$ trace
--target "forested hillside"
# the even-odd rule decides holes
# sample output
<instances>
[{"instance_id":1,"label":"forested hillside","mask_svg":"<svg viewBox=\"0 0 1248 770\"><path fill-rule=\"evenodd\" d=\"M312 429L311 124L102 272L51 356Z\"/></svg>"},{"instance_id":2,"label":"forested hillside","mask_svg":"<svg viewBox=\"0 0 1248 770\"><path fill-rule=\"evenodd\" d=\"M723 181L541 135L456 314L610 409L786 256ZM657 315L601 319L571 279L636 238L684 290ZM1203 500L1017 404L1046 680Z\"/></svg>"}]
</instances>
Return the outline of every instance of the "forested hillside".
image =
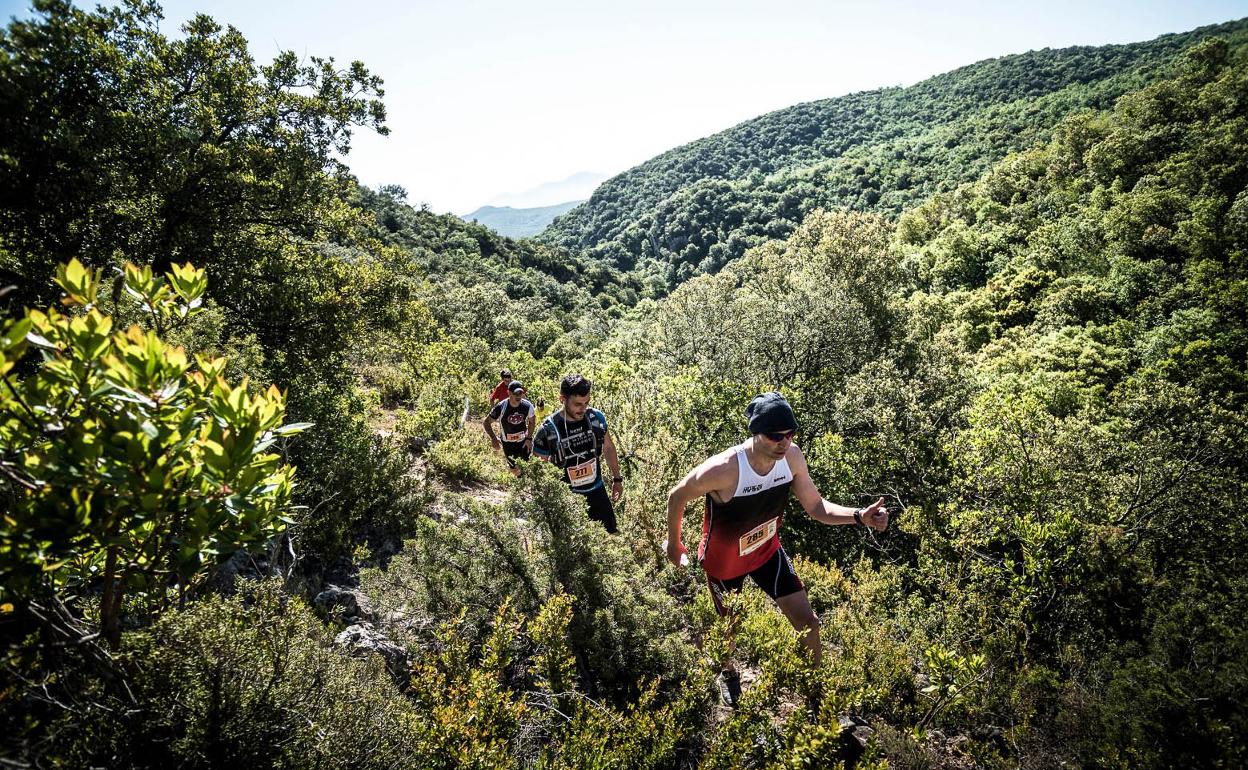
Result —
<instances>
[{"instance_id":1,"label":"forested hillside","mask_svg":"<svg viewBox=\"0 0 1248 770\"><path fill-rule=\"evenodd\" d=\"M606 234L579 247L511 240L475 224L409 206L400 187L360 188L344 163L355 130L385 130L382 85L362 64L283 56L258 66L239 32L199 16L175 38L160 33L154 6L91 11L42 0L35 17L0 32L0 263L5 275L0 353L0 762L16 767L547 768L1228 768L1248 764L1248 524L1238 510L1248 491L1248 58L1239 23L1147 44L1013 56L926 82L924 113L900 91L883 93L897 124L864 118L860 137L829 156L796 139L761 180L747 176L772 143L736 138L743 181L716 179L690 168L670 204L690 189L781 190L800 177L803 202L757 231L720 197L699 199L738 251L713 265L600 260L622 242ZM823 663L816 667L776 605L752 587L734 599L731 622L716 614L701 566L675 567L664 556L668 491L699 460L746 438L745 403L772 388L793 402L812 479L827 500L859 506L883 496L894 515L887 532L820 525L790 499L781 533L822 627ZM562 374L579 371L594 380L591 402L606 413L625 477L617 535L608 535L547 463L525 462L513 478L480 429L488 392L506 366L550 412ZM745 674L736 708L719 704L715 675L731 655ZM693 553L703 506L690 504L683 532ZM871 159L871 188L844 183Z\"/></svg>"},{"instance_id":2,"label":"forested hillside","mask_svg":"<svg viewBox=\"0 0 1248 770\"><path fill-rule=\"evenodd\" d=\"M584 249L627 270L637 266L674 287L694 274L712 272L767 239L785 237L816 207L830 207L895 214L935 194L976 179L1005 155L1044 139L1060 119L1085 109L1108 109L1115 99L1165 72L1172 57L1204 36L1219 34L1242 43L1248 25L1241 21L1129 45L1037 51L977 63L906 88L889 88L799 105L756 118L715 135L672 150L603 183L587 203L556 220L541 237L551 242Z\"/></svg>"}]
</instances>

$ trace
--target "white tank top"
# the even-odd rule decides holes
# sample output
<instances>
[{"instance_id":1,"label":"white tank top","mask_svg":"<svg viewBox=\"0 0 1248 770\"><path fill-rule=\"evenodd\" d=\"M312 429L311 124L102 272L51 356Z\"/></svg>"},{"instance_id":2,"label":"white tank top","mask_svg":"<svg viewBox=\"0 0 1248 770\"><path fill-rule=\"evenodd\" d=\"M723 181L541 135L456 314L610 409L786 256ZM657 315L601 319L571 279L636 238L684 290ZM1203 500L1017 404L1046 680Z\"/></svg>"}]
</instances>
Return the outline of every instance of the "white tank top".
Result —
<instances>
[{"instance_id":1,"label":"white tank top","mask_svg":"<svg viewBox=\"0 0 1248 770\"><path fill-rule=\"evenodd\" d=\"M744 445L737 447L736 453L738 465L738 481L733 499L740 497L758 494L771 488L792 482L792 475L786 456L776 461L769 473L764 476L756 473L748 461Z\"/></svg>"}]
</instances>

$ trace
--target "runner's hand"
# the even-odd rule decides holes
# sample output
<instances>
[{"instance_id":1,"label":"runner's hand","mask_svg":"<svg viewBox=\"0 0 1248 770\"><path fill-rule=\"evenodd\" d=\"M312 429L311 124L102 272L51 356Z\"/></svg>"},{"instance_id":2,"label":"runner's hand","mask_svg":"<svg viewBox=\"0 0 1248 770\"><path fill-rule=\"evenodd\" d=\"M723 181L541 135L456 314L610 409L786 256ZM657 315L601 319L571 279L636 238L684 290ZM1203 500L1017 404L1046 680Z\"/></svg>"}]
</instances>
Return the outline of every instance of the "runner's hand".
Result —
<instances>
[{"instance_id":1,"label":"runner's hand","mask_svg":"<svg viewBox=\"0 0 1248 770\"><path fill-rule=\"evenodd\" d=\"M674 565L680 567L688 566L688 561L687 550L683 544L679 539L665 541L665 548L669 561Z\"/></svg>"},{"instance_id":2,"label":"runner's hand","mask_svg":"<svg viewBox=\"0 0 1248 770\"><path fill-rule=\"evenodd\" d=\"M622 496L623 488L622 481L614 480L611 485L611 490L610 497L613 502L618 502Z\"/></svg>"},{"instance_id":3,"label":"runner's hand","mask_svg":"<svg viewBox=\"0 0 1248 770\"><path fill-rule=\"evenodd\" d=\"M491 437L491 441L493 449L497 451L501 449L501 444L497 438Z\"/></svg>"},{"instance_id":4,"label":"runner's hand","mask_svg":"<svg viewBox=\"0 0 1248 770\"><path fill-rule=\"evenodd\" d=\"M889 511L883 504L885 499L881 496L875 503L863 509L862 514L863 522L869 527L878 531L882 532L888 527Z\"/></svg>"}]
</instances>

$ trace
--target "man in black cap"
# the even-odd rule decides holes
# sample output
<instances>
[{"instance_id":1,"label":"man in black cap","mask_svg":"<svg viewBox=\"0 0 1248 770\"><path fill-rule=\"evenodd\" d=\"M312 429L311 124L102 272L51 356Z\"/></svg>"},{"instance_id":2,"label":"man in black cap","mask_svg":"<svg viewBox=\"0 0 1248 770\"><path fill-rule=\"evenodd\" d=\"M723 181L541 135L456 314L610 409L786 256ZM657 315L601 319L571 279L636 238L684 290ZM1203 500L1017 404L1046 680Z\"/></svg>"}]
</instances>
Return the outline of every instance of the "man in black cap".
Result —
<instances>
[{"instance_id":1,"label":"man in black cap","mask_svg":"<svg viewBox=\"0 0 1248 770\"><path fill-rule=\"evenodd\" d=\"M868 507L855 509L825 501L812 483L803 453L793 440L799 426L792 409L781 393L769 392L753 398L746 410L751 438L704 461L669 491L667 557L679 567L687 562L686 549L680 540L685 506L697 497L705 497L703 532L698 553L717 611L726 616L724 596L741 589L747 576L770 596L796 629L805 631L803 639L816 666L821 662L820 621L811 608L805 589L778 537L785 508L791 489L808 515L823 524L867 526L882 531L887 527L889 513L881 498ZM721 689L729 705L734 705L739 686L738 676L729 662L721 677Z\"/></svg>"},{"instance_id":2,"label":"man in black cap","mask_svg":"<svg viewBox=\"0 0 1248 770\"><path fill-rule=\"evenodd\" d=\"M513 379L508 385L508 398L497 403L491 410L482 424L495 450L501 449L513 475L520 473L514 460L519 459L529 460L531 454L536 412L533 404L524 397L526 392L522 382ZM499 425L502 435L501 440L496 436L492 426L496 421Z\"/></svg>"}]
</instances>

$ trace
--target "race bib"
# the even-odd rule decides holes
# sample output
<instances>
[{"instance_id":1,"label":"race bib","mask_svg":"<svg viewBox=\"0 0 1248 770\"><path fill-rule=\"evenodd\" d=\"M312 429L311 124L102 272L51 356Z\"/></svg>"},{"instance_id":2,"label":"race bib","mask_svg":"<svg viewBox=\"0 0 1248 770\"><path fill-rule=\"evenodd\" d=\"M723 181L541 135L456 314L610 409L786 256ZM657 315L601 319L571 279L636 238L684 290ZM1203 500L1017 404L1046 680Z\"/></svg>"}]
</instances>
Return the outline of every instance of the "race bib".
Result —
<instances>
[{"instance_id":1,"label":"race bib","mask_svg":"<svg viewBox=\"0 0 1248 770\"><path fill-rule=\"evenodd\" d=\"M762 547L776 534L778 525L778 518L772 518L739 538L739 556L746 556Z\"/></svg>"},{"instance_id":2,"label":"race bib","mask_svg":"<svg viewBox=\"0 0 1248 770\"><path fill-rule=\"evenodd\" d=\"M524 441L526 437L526 432L522 431L517 433L505 433L503 440L509 443L515 443Z\"/></svg>"},{"instance_id":3,"label":"race bib","mask_svg":"<svg viewBox=\"0 0 1248 770\"><path fill-rule=\"evenodd\" d=\"M595 458L585 462L567 467L566 472L571 486L578 487L592 485L598 478L597 462Z\"/></svg>"}]
</instances>

